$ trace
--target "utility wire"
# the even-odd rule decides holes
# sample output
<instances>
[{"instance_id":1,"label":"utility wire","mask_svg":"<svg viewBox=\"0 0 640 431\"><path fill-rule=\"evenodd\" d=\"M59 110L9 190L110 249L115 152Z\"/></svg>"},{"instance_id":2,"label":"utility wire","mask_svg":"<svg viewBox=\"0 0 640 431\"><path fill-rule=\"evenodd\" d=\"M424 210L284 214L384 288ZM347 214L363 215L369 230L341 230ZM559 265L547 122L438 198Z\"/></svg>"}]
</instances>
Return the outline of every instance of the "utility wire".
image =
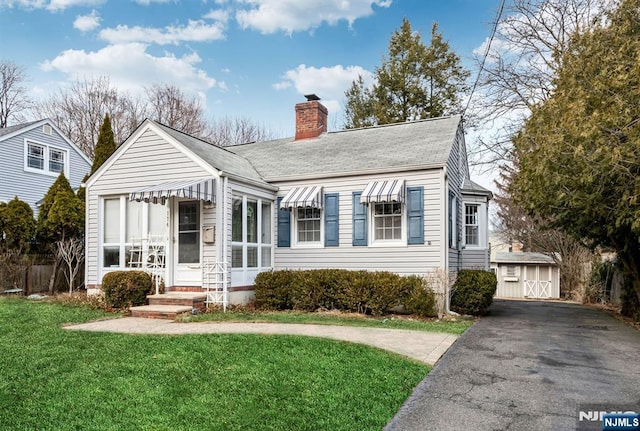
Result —
<instances>
[{"instance_id":1,"label":"utility wire","mask_svg":"<svg viewBox=\"0 0 640 431\"><path fill-rule=\"evenodd\" d=\"M502 0L499 7L490 37L488 42L485 48L485 51L474 83L465 107L462 114L465 115L471 101L474 92L477 86L487 58L493 41L496 33L498 24L502 15L505 3L505 0Z\"/></svg>"}]
</instances>

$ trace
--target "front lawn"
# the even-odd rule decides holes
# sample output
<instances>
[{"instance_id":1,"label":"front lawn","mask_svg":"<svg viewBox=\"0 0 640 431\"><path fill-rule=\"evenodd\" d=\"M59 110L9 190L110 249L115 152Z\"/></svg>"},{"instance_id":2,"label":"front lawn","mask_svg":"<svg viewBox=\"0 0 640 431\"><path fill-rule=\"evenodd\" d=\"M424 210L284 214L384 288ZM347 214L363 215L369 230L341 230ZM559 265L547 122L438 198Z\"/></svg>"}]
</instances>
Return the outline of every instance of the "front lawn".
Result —
<instances>
[{"instance_id":1,"label":"front lawn","mask_svg":"<svg viewBox=\"0 0 640 431\"><path fill-rule=\"evenodd\" d=\"M380 430L393 416L415 386L429 371L428 367L393 354L365 346L317 338L253 335L192 335L170 336L131 335L67 331L60 328L63 323L83 322L106 316L99 311L47 302L30 302L24 299L0 298L0 429L15 430L295 430Z\"/></svg>"}]
</instances>

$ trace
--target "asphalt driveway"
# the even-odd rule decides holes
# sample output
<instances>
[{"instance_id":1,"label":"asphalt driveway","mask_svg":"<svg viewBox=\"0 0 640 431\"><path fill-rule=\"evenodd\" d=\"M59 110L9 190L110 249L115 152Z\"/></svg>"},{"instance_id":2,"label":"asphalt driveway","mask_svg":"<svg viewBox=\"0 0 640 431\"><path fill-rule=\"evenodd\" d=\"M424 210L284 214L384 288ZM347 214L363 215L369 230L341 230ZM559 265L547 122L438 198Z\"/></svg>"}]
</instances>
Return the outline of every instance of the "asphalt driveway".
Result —
<instances>
[{"instance_id":1,"label":"asphalt driveway","mask_svg":"<svg viewBox=\"0 0 640 431\"><path fill-rule=\"evenodd\" d=\"M384 431L439 430L547 430L602 429L601 422L586 420L591 411L640 411L640 333L601 311L575 304L547 301L525 301L495 300L489 315L483 318L458 339L420 384L386 427Z\"/></svg>"}]
</instances>

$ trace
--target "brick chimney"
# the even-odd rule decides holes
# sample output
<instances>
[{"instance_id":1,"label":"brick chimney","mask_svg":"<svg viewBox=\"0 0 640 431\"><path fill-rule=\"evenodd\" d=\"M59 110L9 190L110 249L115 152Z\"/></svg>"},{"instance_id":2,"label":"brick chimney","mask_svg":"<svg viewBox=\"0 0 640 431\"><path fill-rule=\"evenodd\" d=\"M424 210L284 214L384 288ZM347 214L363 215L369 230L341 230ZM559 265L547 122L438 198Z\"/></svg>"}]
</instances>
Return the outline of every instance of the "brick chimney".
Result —
<instances>
[{"instance_id":1,"label":"brick chimney","mask_svg":"<svg viewBox=\"0 0 640 431\"><path fill-rule=\"evenodd\" d=\"M318 137L321 134L327 132L328 109L319 102L320 98L314 94L304 95L308 101L296 104L295 108L296 118L296 127L295 140L305 139Z\"/></svg>"}]
</instances>

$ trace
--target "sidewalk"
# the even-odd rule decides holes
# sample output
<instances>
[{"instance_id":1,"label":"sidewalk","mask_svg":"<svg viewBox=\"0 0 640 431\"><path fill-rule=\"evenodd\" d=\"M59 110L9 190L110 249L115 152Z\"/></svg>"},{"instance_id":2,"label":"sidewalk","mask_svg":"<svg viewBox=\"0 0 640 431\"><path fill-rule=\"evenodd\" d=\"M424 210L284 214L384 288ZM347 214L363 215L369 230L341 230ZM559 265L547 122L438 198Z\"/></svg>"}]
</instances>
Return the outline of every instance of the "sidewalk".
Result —
<instances>
[{"instance_id":1,"label":"sidewalk","mask_svg":"<svg viewBox=\"0 0 640 431\"><path fill-rule=\"evenodd\" d=\"M457 335L421 331L345 326L302 324L206 322L194 323L180 323L169 320L126 317L66 326L65 329L74 330L139 334L213 334L252 333L278 335L294 335L320 337L369 345L400 354L418 361L432 365L443 355L456 339Z\"/></svg>"}]
</instances>

